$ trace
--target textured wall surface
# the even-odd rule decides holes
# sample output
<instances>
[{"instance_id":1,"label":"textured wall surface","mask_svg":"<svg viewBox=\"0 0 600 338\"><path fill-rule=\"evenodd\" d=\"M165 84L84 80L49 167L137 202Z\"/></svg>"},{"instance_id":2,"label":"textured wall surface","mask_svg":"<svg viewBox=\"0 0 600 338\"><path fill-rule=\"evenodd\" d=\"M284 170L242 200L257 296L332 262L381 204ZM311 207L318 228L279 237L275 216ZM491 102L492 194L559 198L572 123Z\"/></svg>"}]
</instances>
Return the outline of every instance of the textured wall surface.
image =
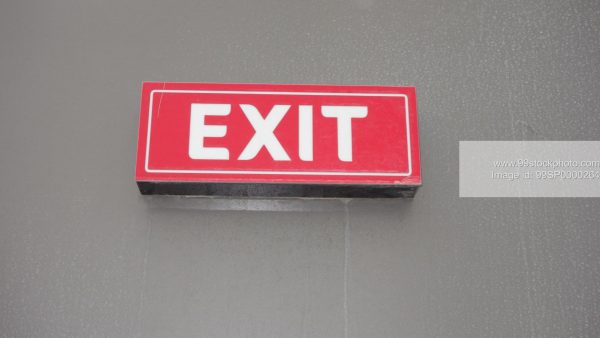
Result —
<instances>
[{"instance_id":1,"label":"textured wall surface","mask_svg":"<svg viewBox=\"0 0 600 338\"><path fill-rule=\"evenodd\" d=\"M0 336L5 337L443 337L600 336L600 199L459 199L458 194L458 140L600 140L600 3L596 1L257 1L39 1L1 1L0 11ZM133 180L140 86L142 80L164 81L410 85L417 86L424 185L414 200L282 201L213 200L140 196Z\"/></svg>"}]
</instances>

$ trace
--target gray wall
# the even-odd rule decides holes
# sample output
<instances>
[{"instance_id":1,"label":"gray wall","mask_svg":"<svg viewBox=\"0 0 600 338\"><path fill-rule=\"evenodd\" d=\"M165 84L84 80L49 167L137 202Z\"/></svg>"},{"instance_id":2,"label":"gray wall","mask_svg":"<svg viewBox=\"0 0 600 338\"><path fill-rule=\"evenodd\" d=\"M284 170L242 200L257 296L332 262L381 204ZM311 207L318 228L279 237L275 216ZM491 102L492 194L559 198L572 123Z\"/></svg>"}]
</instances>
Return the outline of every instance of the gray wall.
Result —
<instances>
[{"instance_id":1,"label":"gray wall","mask_svg":"<svg viewBox=\"0 0 600 338\"><path fill-rule=\"evenodd\" d=\"M596 199L459 199L458 194L458 140L596 140L600 139L600 3L596 1L304 1L1 1L0 7L0 337L110 336L115 337L433 337L600 336L600 201ZM418 88L424 186L414 200L292 201L212 200L139 196L133 179L141 80L163 81L412 85Z\"/></svg>"}]
</instances>

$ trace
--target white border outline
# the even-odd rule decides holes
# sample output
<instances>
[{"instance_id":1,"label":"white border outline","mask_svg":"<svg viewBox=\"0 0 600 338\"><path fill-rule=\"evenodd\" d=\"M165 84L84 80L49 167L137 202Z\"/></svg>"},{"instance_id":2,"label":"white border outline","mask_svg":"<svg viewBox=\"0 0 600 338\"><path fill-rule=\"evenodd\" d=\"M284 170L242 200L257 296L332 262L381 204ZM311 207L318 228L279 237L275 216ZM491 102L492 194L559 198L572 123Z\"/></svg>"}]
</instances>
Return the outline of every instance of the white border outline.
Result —
<instances>
[{"instance_id":1,"label":"white border outline","mask_svg":"<svg viewBox=\"0 0 600 338\"><path fill-rule=\"evenodd\" d=\"M329 92L312 92L258 91L248 91L200 90L173 90L155 89L150 92L150 96L146 143L145 166L146 173L167 173L186 174L190 173L207 174L251 174L278 175L303 175L326 176L409 176L412 174L412 160L410 134L409 109L408 98L406 94L372 93L351 93ZM181 170L159 169L152 169L148 168L151 133L153 102L154 93L187 93L210 94L238 94L261 95L295 95L318 96L350 96L373 97L403 97L405 102L405 107L407 138L408 168L408 172L404 173L376 172L335 172L303 171L251 171L237 170Z\"/></svg>"}]
</instances>

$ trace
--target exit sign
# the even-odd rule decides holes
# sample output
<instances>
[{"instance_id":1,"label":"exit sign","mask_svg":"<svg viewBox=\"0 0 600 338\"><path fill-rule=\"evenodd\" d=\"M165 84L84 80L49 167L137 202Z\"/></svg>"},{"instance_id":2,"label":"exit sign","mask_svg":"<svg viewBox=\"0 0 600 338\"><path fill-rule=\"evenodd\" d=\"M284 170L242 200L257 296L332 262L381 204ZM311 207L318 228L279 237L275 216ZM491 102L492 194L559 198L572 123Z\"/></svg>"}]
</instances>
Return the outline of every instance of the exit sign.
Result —
<instances>
[{"instance_id":1,"label":"exit sign","mask_svg":"<svg viewBox=\"0 0 600 338\"><path fill-rule=\"evenodd\" d=\"M145 82L142 89L136 177L141 194L298 197L412 197L421 183L415 88L392 86L280 85L254 84L225 84Z\"/></svg>"}]
</instances>

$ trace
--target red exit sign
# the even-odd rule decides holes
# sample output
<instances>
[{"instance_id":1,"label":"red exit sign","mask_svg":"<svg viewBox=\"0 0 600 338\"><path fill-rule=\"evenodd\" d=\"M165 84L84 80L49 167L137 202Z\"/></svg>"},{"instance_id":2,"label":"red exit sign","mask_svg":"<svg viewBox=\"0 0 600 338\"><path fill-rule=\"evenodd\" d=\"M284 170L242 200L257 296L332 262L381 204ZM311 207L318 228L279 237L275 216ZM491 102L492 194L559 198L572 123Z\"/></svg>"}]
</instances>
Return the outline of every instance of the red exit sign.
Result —
<instances>
[{"instance_id":1,"label":"red exit sign","mask_svg":"<svg viewBox=\"0 0 600 338\"><path fill-rule=\"evenodd\" d=\"M411 87L371 86L225 84L145 82L142 89L136 180L142 194L331 197L411 197L421 183L415 88Z\"/></svg>"}]
</instances>

